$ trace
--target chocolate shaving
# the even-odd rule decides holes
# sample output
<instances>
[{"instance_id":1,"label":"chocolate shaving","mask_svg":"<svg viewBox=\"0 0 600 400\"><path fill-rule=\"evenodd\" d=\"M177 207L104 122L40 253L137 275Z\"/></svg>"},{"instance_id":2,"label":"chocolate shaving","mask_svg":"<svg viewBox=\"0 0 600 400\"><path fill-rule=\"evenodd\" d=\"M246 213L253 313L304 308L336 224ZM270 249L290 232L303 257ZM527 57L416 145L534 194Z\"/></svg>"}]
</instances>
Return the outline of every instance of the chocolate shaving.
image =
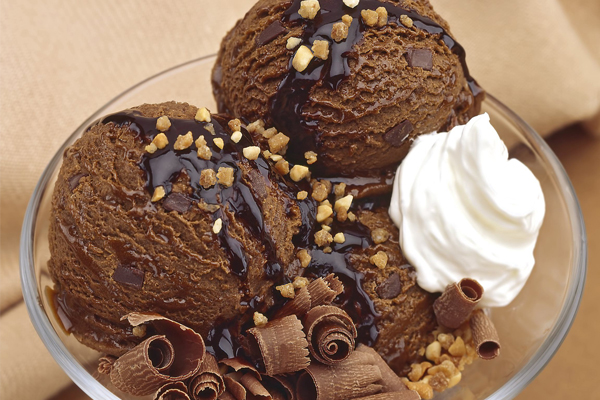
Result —
<instances>
[{"instance_id":1,"label":"chocolate shaving","mask_svg":"<svg viewBox=\"0 0 600 400\"><path fill-rule=\"evenodd\" d=\"M407 62L410 67L419 67L426 70L431 71L433 66L432 51L428 49L409 49L407 53Z\"/></svg>"},{"instance_id":2,"label":"chocolate shaving","mask_svg":"<svg viewBox=\"0 0 600 400\"><path fill-rule=\"evenodd\" d=\"M229 359L222 359L219 363L231 368L236 372L242 371L246 370L253 373L260 380L260 374L254 366L250 363L244 359L240 358L231 358Z\"/></svg>"},{"instance_id":3,"label":"chocolate shaving","mask_svg":"<svg viewBox=\"0 0 600 400\"><path fill-rule=\"evenodd\" d=\"M246 400L246 390L242 384L237 381L238 380L233 379L231 375L226 375L224 378L225 388L225 392L221 395L219 399L226 400Z\"/></svg>"},{"instance_id":4,"label":"chocolate shaving","mask_svg":"<svg viewBox=\"0 0 600 400\"><path fill-rule=\"evenodd\" d=\"M140 290L143 286L145 276L143 271L131 266L118 265L115 270L111 278L116 282L128 285Z\"/></svg>"},{"instance_id":5,"label":"chocolate shaving","mask_svg":"<svg viewBox=\"0 0 600 400\"><path fill-rule=\"evenodd\" d=\"M298 292L293 299L289 301L279 310L275 314L273 319L282 318L286 316L291 315L301 316L305 314L310 310L311 306L311 297L307 287L302 287Z\"/></svg>"},{"instance_id":6,"label":"chocolate shaving","mask_svg":"<svg viewBox=\"0 0 600 400\"><path fill-rule=\"evenodd\" d=\"M258 47L260 47L270 42L282 34L287 32L287 29L283 26L279 20L277 20L270 24L258 37L256 42Z\"/></svg>"},{"instance_id":7,"label":"chocolate shaving","mask_svg":"<svg viewBox=\"0 0 600 400\"><path fill-rule=\"evenodd\" d=\"M389 392L372 395L355 399L353 400L420 400L421 398L419 394L415 391L409 390L401 392Z\"/></svg>"},{"instance_id":8,"label":"chocolate shaving","mask_svg":"<svg viewBox=\"0 0 600 400\"><path fill-rule=\"evenodd\" d=\"M109 355L105 355L98 360L98 372L101 374L106 374L106 375L110 374L113 365L117 358L113 356Z\"/></svg>"},{"instance_id":9,"label":"chocolate shaving","mask_svg":"<svg viewBox=\"0 0 600 400\"><path fill-rule=\"evenodd\" d=\"M469 318L469 316L483 295L483 288L476 280L465 278L459 282L448 285L441 296L435 301L433 307L437 320L439 324L452 329L456 329Z\"/></svg>"},{"instance_id":10,"label":"chocolate shaving","mask_svg":"<svg viewBox=\"0 0 600 400\"><path fill-rule=\"evenodd\" d=\"M473 341L476 347L477 353L481 359L490 360L496 358L500 352L500 344L497 331L493 323L485 313L480 309L473 311L470 322L472 333Z\"/></svg>"},{"instance_id":11,"label":"chocolate shaving","mask_svg":"<svg viewBox=\"0 0 600 400\"><path fill-rule=\"evenodd\" d=\"M248 330L247 340L249 348L249 352L254 359L262 363L265 373L270 376L297 371L305 368L310 364L308 346L301 323L295 315L291 315L280 319L273 320L263 327L256 327Z\"/></svg>"},{"instance_id":12,"label":"chocolate shaving","mask_svg":"<svg viewBox=\"0 0 600 400\"><path fill-rule=\"evenodd\" d=\"M249 373L245 373L238 381L243 385L247 392L251 393L254 396L261 398L271 399L271 396L269 392L263 385L260 380L256 378L253 374Z\"/></svg>"},{"instance_id":13,"label":"chocolate shaving","mask_svg":"<svg viewBox=\"0 0 600 400\"><path fill-rule=\"evenodd\" d=\"M183 381L194 375L200 368L205 352L205 347L202 337L191 329L157 314L151 314L131 313L124 317L133 326L150 323L157 334L147 339L115 361L110 372L111 382L120 390L133 395L140 396L151 394L167 382Z\"/></svg>"},{"instance_id":14,"label":"chocolate shaving","mask_svg":"<svg viewBox=\"0 0 600 400\"><path fill-rule=\"evenodd\" d=\"M311 300L311 307L313 308L317 306L331 304L336 297L343 292L344 288L342 283L334 274L330 274L324 278L319 278L311 282L307 287Z\"/></svg>"},{"instance_id":15,"label":"chocolate shaving","mask_svg":"<svg viewBox=\"0 0 600 400\"><path fill-rule=\"evenodd\" d=\"M188 211L192 203L191 199L181 193L173 192L163 201L163 208L168 211L176 211L180 213L184 213Z\"/></svg>"},{"instance_id":16,"label":"chocolate shaving","mask_svg":"<svg viewBox=\"0 0 600 400\"><path fill-rule=\"evenodd\" d=\"M398 273L392 273L383 283L378 286L376 290L378 295L382 299L391 299L397 297L401 293L402 289L402 285L400 277Z\"/></svg>"},{"instance_id":17,"label":"chocolate shaving","mask_svg":"<svg viewBox=\"0 0 600 400\"><path fill-rule=\"evenodd\" d=\"M377 352L373 348L359 343L355 351L366 354L371 356L375 365L379 368L382 376L382 381L380 382L383 386L383 392L411 392L402 381L399 376L395 373Z\"/></svg>"},{"instance_id":18,"label":"chocolate shaving","mask_svg":"<svg viewBox=\"0 0 600 400\"><path fill-rule=\"evenodd\" d=\"M405 120L400 123L389 130L383 135L383 139L389 144L394 147L399 147L403 145L413 131L414 129L413 124L409 120Z\"/></svg>"},{"instance_id":19,"label":"chocolate shaving","mask_svg":"<svg viewBox=\"0 0 600 400\"><path fill-rule=\"evenodd\" d=\"M296 395L298 400L347 400L372 395L381 392L383 386L378 382L382 381L382 376L371 355L355 351L343 362L328 366L313 362L298 379Z\"/></svg>"},{"instance_id":20,"label":"chocolate shaving","mask_svg":"<svg viewBox=\"0 0 600 400\"><path fill-rule=\"evenodd\" d=\"M206 399L215 400L225 391L223 378L219 370L219 367L216 360L213 355L206 353L199 370L191 379L189 385L189 391L193 400L199 400Z\"/></svg>"},{"instance_id":21,"label":"chocolate shaving","mask_svg":"<svg viewBox=\"0 0 600 400\"><path fill-rule=\"evenodd\" d=\"M318 306L309 310L304 319L304 323L308 344L309 351L316 360L327 365L331 365L346 360L354 350L357 333L356 329L352 320L344 310L334 306Z\"/></svg>"},{"instance_id":22,"label":"chocolate shaving","mask_svg":"<svg viewBox=\"0 0 600 400\"><path fill-rule=\"evenodd\" d=\"M162 386L156 393L153 400L191 400L188 394L186 385L183 382L180 381L176 382L170 382Z\"/></svg>"}]
</instances>

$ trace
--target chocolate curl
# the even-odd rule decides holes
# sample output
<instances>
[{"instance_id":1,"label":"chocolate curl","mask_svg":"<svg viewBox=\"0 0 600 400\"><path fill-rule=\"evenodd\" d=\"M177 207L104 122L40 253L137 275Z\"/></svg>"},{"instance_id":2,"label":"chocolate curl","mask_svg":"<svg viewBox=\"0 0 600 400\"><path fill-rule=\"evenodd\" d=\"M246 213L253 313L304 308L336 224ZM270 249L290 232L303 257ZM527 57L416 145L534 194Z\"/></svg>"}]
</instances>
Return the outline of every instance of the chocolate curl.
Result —
<instances>
[{"instance_id":1,"label":"chocolate curl","mask_svg":"<svg viewBox=\"0 0 600 400\"><path fill-rule=\"evenodd\" d=\"M262 398L271 400L272 398L269 392L263 385L260 380L255 377L252 373L246 373L239 379L239 383L243 385L247 392L251 393L254 396L258 398Z\"/></svg>"},{"instance_id":2,"label":"chocolate curl","mask_svg":"<svg viewBox=\"0 0 600 400\"><path fill-rule=\"evenodd\" d=\"M183 382L180 381L176 382L171 382L164 385L159 389L155 395L154 400L191 400L188 394L186 385Z\"/></svg>"},{"instance_id":3,"label":"chocolate curl","mask_svg":"<svg viewBox=\"0 0 600 400\"><path fill-rule=\"evenodd\" d=\"M191 329L157 314L130 313L122 319L128 319L131 325L136 326L149 322L158 334L147 339L115 361L112 366L110 373L111 382L121 391L138 396L148 395L154 392L167 382L181 381L187 379L196 373L200 367L205 353L205 347L202 337Z\"/></svg>"},{"instance_id":4,"label":"chocolate curl","mask_svg":"<svg viewBox=\"0 0 600 400\"><path fill-rule=\"evenodd\" d=\"M191 379L189 385L189 391L193 400L215 400L225 391L223 378L219 370L219 367L216 360L213 355L206 353L199 370Z\"/></svg>"},{"instance_id":5,"label":"chocolate curl","mask_svg":"<svg viewBox=\"0 0 600 400\"><path fill-rule=\"evenodd\" d=\"M305 368L309 365L310 361L308 357L308 344L301 323L295 315L291 315L280 319L273 320L263 327L257 327L248 329L248 339L249 351L253 358L262 362L266 374L270 376L298 371Z\"/></svg>"},{"instance_id":6,"label":"chocolate curl","mask_svg":"<svg viewBox=\"0 0 600 400\"><path fill-rule=\"evenodd\" d=\"M355 351L343 362L328 366L313 362L298 379L296 392L298 400L345 400L354 399L379 393L383 387L380 383L382 376L371 355Z\"/></svg>"},{"instance_id":7,"label":"chocolate curl","mask_svg":"<svg viewBox=\"0 0 600 400\"><path fill-rule=\"evenodd\" d=\"M401 392L391 392L381 393L365 397L358 398L354 400L420 400L421 398L419 394L416 391L409 390Z\"/></svg>"},{"instance_id":8,"label":"chocolate curl","mask_svg":"<svg viewBox=\"0 0 600 400\"><path fill-rule=\"evenodd\" d=\"M479 357L486 360L490 360L498 356L500 352L500 344L497 331L493 323L485 313L480 309L473 311L470 322L472 333L472 337Z\"/></svg>"},{"instance_id":9,"label":"chocolate curl","mask_svg":"<svg viewBox=\"0 0 600 400\"><path fill-rule=\"evenodd\" d=\"M379 368L382 376L382 381L378 383L383 384L383 392L414 392L407 388L400 378L389 366L377 352L373 348L359 343L355 351L358 352L370 355L373 359L373 363ZM416 392L413 393L419 396Z\"/></svg>"},{"instance_id":10,"label":"chocolate curl","mask_svg":"<svg viewBox=\"0 0 600 400\"><path fill-rule=\"evenodd\" d=\"M118 358L110 355L105 355L98 360L98 371L100 374L104 374L108 375L112 369L112 367L114 363L117 359Z\"/></svg>"},{"instance_id":11,"label":"chocolate curl","mask_svg":"<svg viewBox=\"0 0 600 400\"><path fill-rule=\"evenodd\" d=\"M315 307L321 305L330 305L336 297L343 292L344 288L342 283L334 274L330 274L324 278L320 278L313 281L306 287L310 295L311 301L311 307Z\"/></svg>"},{"instance_id":12,"label":"chocolate curl","mask_svg":"<svg viewBox=\"0 0 600 400\"><path fill-rule=\"evenodd\" d=\"M289 301L279 310L274 315L273 319L277 319L282 318L286 316L292 315L301 316L305 314L310 310L311 306L311 297L307 287L302 287L298 292L293 299Z\"/></svg>"},{"instance_id":13,"label":"chocolate curl","mask_svg":"<svg viewBox=\"0 0 600 400\"><path fill-rule=\"evenodd\" d=\"M448 285L441 296L435 301L433 307L437 320L439 324L452 329L456 329L469 318L469 316L483 295L483 288L475 279L464 278L459 282Z\"/></svg>"},{"instance_id":14,"label":"chocolate curl","mask_svg":"<svg viewBox=\"0 0 600 400\"><path fill-rule=\"evenodd\" d=\"M231 368L236 372L240 372L241 371L245 373L248 372L252 372L259 380L261 377L261 375L253 365L244 359L235 357L237 358L224 359L218 362L221 364Z\"/></svg>"},{"instance_id":15,"label":"chocolate curl","mask_svg":"<svg viewBox=\"0 0 600 400\"><path fill-rule=\"evenodd\" d=\"M354 350L357 333L356 329L352 320L344 310L334 306L318 306L311 309L306 315L304 319L305 330L307 337L309 350L315 359L323 364L330 365L341 362L348 358Z\"/></svg>"},{"instance_id":16,"label":"chocolate curl","mask_svg":"<svg viewBox=\"0 0 600 400\"><path fill-rule=\"evenodd\" d=\"M224 376L225 392L218 398L221 400L246 400L246 390L243 385L228 375Z\"/></svg>"}]
</instances>

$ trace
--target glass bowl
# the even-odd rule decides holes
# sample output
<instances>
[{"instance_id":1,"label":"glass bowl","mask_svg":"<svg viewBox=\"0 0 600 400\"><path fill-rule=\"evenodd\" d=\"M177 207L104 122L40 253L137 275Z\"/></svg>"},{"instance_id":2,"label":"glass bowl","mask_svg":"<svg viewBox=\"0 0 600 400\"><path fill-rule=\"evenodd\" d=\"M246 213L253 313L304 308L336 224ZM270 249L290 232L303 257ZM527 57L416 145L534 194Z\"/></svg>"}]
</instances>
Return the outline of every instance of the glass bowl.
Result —
<instances>
[{"instance_id":1,"label":"glass bowl","mask_svg":"<svg viewBox=\"0 0 600 400\"><path fill-rule=\"evenodd\" d=\"M535 252L536 266L522 292L509 306L493 310L492 317L498 329L502 344L502 354L493 361L477 361L463 372L463 378L459 385L436 396L438 400L461 399L513 399L544 367L555 353L565 337L574 319L582 296L586 272L586 240L581 211L571 184L562 166L541 137L518 116L489 94L483 105L483 110L488 112L493 124L509 147L511 156L519 159L529 166L540 181L545 195L547 210ZM95 372L100 354L84 346L63 330L50 304L49 293L53 285L47 267L49 257L48 232L52 191L65 148L72 144L92 122L104 115L144 103L156 103L171 100L183 101L217 110L211 92L210 75L216 57L210 55L167 70L138 84L117 97L96 112L77 129L56 153L42 175L31 198L23 224L20 251L20 264L24 297L32 321L40 337L57 362L78 386L94 400L134 399L113 388L105 377Z\"/></svg>"}]
</instances>

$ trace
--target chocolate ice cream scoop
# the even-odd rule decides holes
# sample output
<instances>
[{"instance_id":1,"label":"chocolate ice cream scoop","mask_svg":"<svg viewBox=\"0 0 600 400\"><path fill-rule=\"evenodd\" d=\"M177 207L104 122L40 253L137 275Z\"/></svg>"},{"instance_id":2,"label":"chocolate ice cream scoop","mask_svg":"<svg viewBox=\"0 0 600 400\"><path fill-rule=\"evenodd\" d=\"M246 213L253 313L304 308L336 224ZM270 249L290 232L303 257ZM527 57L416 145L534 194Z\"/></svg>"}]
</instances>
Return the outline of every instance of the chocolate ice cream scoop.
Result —
<instances>
[{"instance_id":1,"label":"chocolate ice cream scoop","mask_svg":"<svg viewBox=\"0 0 600 400\"><path fill-rule=\"evenodd\" d=\"M295 200L296 189L271 170L266 160L258 155L258 150L238 123L187 104L171 102L155 105L144 105L106 117L89 128L75 144L67 149L53 195L50 240L51 257L49 267L55 284L57 305L74 335L88 346L117 356L141 340L122 317L133 311L158 313L196 330L203 335L210 350L224 357L229 348L213 349L213 342L224 335L235 336L235 328L251 318L253 311L264 311L273 304L272 283L281 281L287 267L296 258L292 238L301 229L301 211ZM221 323L235 321L235 325L228 325L234 332L221 331Z\"/></svg>"},{"instance_id":2,"label":"chocolate ice cream scoop","mask_svg":"<svg viewBox=\"0 0 600 400\"><path fill-rule=\"evenodd\" d=\"M296 0L260 0L228 34L223 40L213 74L214 93L220 110L242 117L249 122L260 119L291 137L290 147L296 151L287 158L294 162L303 162L305 152L312 151L318 155L315 167L322 176L383 174L379 169L395 167L407 152L411 139L420 134L449 129L459 123L464 123L479 112L483 92L468 72L464 50L451 36L446 22L434 11L428 1L362 0L353 9L340 0L318 0L318 7L306 7L307 2Z\"/></svg>"}]
</instances>

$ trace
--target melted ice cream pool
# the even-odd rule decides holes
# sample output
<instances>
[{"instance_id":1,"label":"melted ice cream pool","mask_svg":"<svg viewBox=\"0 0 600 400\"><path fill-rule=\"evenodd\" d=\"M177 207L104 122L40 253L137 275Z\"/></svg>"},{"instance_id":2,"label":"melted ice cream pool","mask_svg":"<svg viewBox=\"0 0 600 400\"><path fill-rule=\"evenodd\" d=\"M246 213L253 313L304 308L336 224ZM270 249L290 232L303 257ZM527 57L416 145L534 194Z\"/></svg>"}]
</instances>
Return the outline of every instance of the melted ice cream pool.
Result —
<instances>
[{"instance_id":1,"label":"melted ice cream pool","mask_svg":"<svg viewBox=\"0 0 600 400\"><path fill-rule=\"evenodd\" d=\"M540 183L527 166L515 159L508 159L508 150L491 124L487 113L473 118L465 125L455 127L450 132L434 133L419 136L414 142L408 154L399 167L395 178L389 214L400 230L400 244L405 256L416 269L418 285L430 292L442 292L447 285L466 277L478 280L486 290L480 304L487 307L498 307L507 305L517 296L527 280L534 265L533 252L545 213L545 202Z\"/></svg>"}]
</instances>

